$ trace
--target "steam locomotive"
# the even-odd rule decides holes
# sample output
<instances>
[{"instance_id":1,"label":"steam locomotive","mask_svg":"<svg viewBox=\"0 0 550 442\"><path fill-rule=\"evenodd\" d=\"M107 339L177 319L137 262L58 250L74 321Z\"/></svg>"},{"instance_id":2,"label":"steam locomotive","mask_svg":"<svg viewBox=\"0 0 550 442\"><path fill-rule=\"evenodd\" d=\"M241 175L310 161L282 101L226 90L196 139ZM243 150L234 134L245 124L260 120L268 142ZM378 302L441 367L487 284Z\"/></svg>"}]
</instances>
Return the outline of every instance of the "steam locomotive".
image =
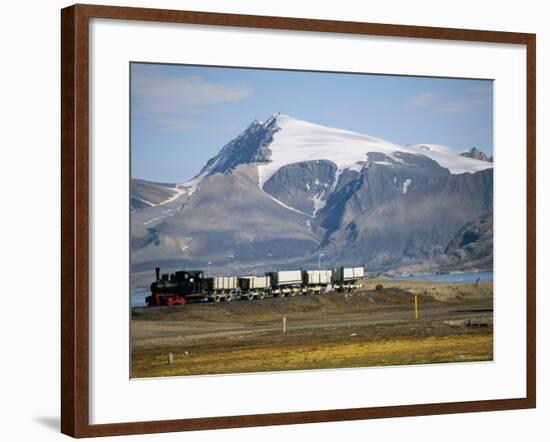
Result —
<instances>
[{"instance_id":1,"label":"steam locomotive","mask_svg":"<svg viewBox=\"0 0 550 442\"><path fill-rule=\"evenodd\" d=\"M155 280L151 285L151 295L145 299L148 306L174 305L181 305L194 301L231 301L237 299L262 299L267 296L280 297L326 293L332 291L355 291L361 287L360 280L365 276L364 267L341 267L331 270L289 270L268 272L262 276L251 275L247 276L223 276L205 277L204 272L200 270L192 271L177 271L171 274L161 274L159 266L155 270L156 276Z\"/></svg>"},{"instance_id":2,"label":"steam locomotive","mask_svg":"<svg viewBox=\"0 0 550 442\"><path fill-rule=\"evenodd\" d=\"M156 277L155 281L151 284L151 295L145 299L148 306L171 305L184 305L188 300L201 299L205 297L205 292L206 280L203 275L203 271L177 271L172 274L160 274L160 267L155 268Z\"/></svg>"}]
</instances>

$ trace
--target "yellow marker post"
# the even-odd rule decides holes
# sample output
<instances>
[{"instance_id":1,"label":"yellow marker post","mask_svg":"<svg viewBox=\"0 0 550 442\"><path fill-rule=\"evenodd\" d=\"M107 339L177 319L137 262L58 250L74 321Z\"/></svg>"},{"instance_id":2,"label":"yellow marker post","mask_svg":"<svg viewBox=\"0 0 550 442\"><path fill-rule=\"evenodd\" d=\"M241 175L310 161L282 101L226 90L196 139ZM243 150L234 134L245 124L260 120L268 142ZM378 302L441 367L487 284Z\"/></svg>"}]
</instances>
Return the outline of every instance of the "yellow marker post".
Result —
<instances>
[{"instance_id":1,"label":"yellow marker post","mask_svg":"<svg viewBox=\"0 0 550 442\"><path fill-rule=\"evenodd\" d=\"M415 320L417 320L419 319L418 308L418 296L416 293L414 296L414 304Z\"/></svg>"}]
</instances>

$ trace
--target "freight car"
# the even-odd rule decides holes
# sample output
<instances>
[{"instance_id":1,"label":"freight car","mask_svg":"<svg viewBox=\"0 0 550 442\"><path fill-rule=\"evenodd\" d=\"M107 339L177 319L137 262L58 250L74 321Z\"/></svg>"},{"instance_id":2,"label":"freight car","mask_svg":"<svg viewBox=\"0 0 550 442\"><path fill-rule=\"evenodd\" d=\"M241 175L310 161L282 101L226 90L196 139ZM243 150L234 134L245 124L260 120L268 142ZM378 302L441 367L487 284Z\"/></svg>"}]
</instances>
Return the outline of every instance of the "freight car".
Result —
<instances>
[{"instance_id":1,"label":"freight car","mask_svg":"<svg viewBox=\"0 0 550 442\"><path fill-rule=\"evenodd\" d=\"M359 282L365 276L363 267L340 267L336 269L335 268L332 281L335 290L339 292L349 292L357 290L362 287Z\"/></svg>"},{"instance_id":2,"label":"freight car","mask_svg":"<svg viewBox=\"0 0 550 442\"><path fill-rule=\"evenodd\" d=\"M250 300L257 299L261 299L272 294L271 277L266 275L267 276L248 276L240 277L238 281L239 289L240 293L240 297Z\"/></svg>"},{"instance_id":3,"label":"freight car","mask_svg":"<svg viewBox=\"0 0 550 442\"><path fill-rule=\"evenodd\" d=\"M208 299L215 302L226 301L231 301L237 297L239 293L238 286L238 278L235 276L227 276L225 277L214 277L206 278L204 286Z\"/></svg>"},{"instance_id":4,"label":"freight car","mask_svg":"<svg viewBox=\"0 0 550 442\"><path fill-rule=\"evenodd\" d=\"M294 296L297 294L302 293L304 288L302 270L287 270L285 271L278 271L267 273L272 282L272 294L276 297Z\"/></svg>"},{"instance_id":5,"label":"freight car","mask_svg":"<svg viewBox=\"0 0 550 442\"><path fill-rule=\"evenodd\" d=\"M332 270L308 270L303 272L303 279L306 291L306 294L318 294L327 292L332 291L333 287L332 282L333 274Z\"/></svg>"},{"instance_id":6,"label":"freight car","mask_svg":"<svg viewBox=\"0 0 550 442\"><path fill-rule=\"evenodd\" d=\"M347 292L358 290L361 286L360 281L365 275L363 267L340 267L333 270L286 270L269 272L262 276L242 276L204 277L203 271L180 271L170 274L160 274L160 268L156 267L156 279L151 285L151 295L146 298L147 306L176 305L182 305L190 301L211 301L216 302L243 299L249 300L262 299L267 296L279 297L328 293L332 291Z\"/></svg>"}]
</instances>

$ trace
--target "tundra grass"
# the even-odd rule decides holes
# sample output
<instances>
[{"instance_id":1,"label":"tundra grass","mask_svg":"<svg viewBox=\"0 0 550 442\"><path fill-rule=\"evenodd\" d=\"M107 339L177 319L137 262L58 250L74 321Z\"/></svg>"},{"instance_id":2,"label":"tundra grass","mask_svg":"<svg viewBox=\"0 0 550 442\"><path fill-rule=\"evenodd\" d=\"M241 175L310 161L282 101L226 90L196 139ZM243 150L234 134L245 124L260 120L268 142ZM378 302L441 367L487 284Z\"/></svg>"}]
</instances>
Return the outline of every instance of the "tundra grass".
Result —
<instances>
[{"instance_id":1,"label":"tundra grass","mask_svg":"<svg viewBox=\"0 0 550 442\"><path fill-rule=\"evenodd\" d=\"M224 349L220 348L203 351L198 350L191 352L181 349L172 349L173 362L169 365L167 351L162 353L134 353L132 360L132 378L171 376L240 373L317 369L344 368L398 365L481 361L489 361L493 359L493 337L491 332L481 334L451 335L440 337L415 337L397 338L371 341L351 338L347 342L307 343L245 347Z\"/></svg>"}]
</instances>

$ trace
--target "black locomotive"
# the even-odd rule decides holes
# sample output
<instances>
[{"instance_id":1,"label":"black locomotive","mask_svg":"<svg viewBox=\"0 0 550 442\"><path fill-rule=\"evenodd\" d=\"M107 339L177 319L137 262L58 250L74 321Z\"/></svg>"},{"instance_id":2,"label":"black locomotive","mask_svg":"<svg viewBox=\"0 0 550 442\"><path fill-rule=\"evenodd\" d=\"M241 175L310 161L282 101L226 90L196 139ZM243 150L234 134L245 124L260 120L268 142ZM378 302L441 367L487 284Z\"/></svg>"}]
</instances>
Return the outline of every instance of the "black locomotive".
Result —
<instances>
[{"instance_id":1,"label":"black locomotive","mask_svg":"<svg viewBox=\"0 0 550 442\"><path fill-rule=\"evenodd\" d=\"M145 299L148 306L172 305L182 305L191 300L204 298L206 280L205 279L202 271L180 271L170 274L164 274L160 275L160 268L155 268L156 275L156 279L151 285L151 295Z\"/></svg>"}]
</instances>

